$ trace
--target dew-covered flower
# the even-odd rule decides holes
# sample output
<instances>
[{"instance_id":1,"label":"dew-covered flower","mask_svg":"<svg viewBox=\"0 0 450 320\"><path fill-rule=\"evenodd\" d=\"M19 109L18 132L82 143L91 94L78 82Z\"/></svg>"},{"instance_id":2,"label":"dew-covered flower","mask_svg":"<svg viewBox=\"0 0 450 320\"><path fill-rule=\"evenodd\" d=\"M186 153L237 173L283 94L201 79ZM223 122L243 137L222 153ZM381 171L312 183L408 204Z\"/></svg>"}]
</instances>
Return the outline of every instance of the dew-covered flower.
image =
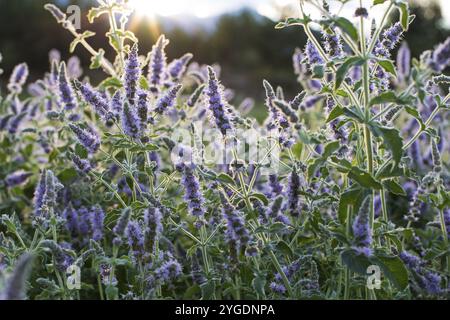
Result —
<instances>
[{"instance_id":1,"label":"dew-covered flower","mask_svg":"<svg viewBox=\"0 0 450 320\"><path fill-rule=\"evenodd\" d=\"M204 214L203 204L204 206L204 200L200 190L200 186L197 178L194 174L194 169L193 165L184 164L180 164L176 167L182 172L182 177L181 182L185 190L185 200L188 204L189 211L193 216L198 217L202 217Z\"/></svg>"},{"instance_id":2,"label":"dew-covered flower","mask_svg":"<svg viewBox=\"0 0 450 320\"><path fill-rule=\"evenodd\" d=\"M11 187L17 186L22 184L26 182L27 180L32 174L28 172L21 171L17 171L8 175L5 179L5 182L6 186Z\"/></svg>"},{"instance_id":3,"label":"dew-covered flower","mask_svg":"<svg viewBox=\"0 0 450 320\"><path fill-rule=\"evenodd\" d=\"M96 133L92 130L83 129L79 126L74 124L69 124L70 129L72 130L76 137L78 141L89 153L93 154L97 152L100 146L100 139Z\"/></svg>"},{"instance_id":4,"label":"dew-covered flower","mask_svg":"<svg viewBox=\"0 0 450 320\"><path fill-rule=\"evenodd\" d=\"M129 102L125 102L123 108L122 114L121 115L121 119L122 127L125 133L126 134L130 137L136 139L140 137L141 137L142 132L141 131L141 123L136 111L135 108L131 107L128 103Z\"/></svg>"},{"instance_id":5,"label":"dew-covered flower","mask_svg":"<svg viewBox=\"0 0 450 320\"><path fill-rule=\"evenodd\" d=\"M18 94L22 92L23 85L24 85L27 79L29 74L28 65L25 63L21 63L15 67L10 77L8 85L8 90L12 93Z\"/></svg>"},{"instance_id":6,"label":"dew-covered flower","mask_svg":"<svg viewBox=\"0 0 450 320\"><path fill-rule=\"evenodd\" d=\"M153 46L152 50L150 54L149 73L149 82L153 87L157 87L161 85L166 71L167 57L166 59L165 48L169 42L164 35L161 35L154 46Z\"/></svg>"},{"instance_id":7,"label":"dew-covered flower","mask_svg":"<svg viewBox=\"0 0 450 320\"><path fill-rule=\"evenodd\" d=\"M134 44L130 52L126 63L124 75L124 85L128 101L132 107L135 103L138 82L141 75L140 65L139 61L138 52L138 45Z\"/></svg>"},{"instance_id":8,"label":"dew-covered flower","mask_svg":"<svg viewBox=\"0 0 450 320\"><path fill-rule=\"evenodd\" d=\"M232 129L228 113L226 107L226 102L222 95L222 89L215 72L212 67L208 67L208 84L206 92L209 98L209 110L212 112L216 125L224 136L228 130Z\"/></svg>"},{"instance_id":9,"label":"dew-covered flower","mask_svg":"<svg viewBox=\"0 0 450 320\"><path fill-rule=\"evenodd\" d=\"M65 62L62 62L59 71L58 81L59 97L59 102L61 106L63 106L66 111L70 111L76 108L77 104L75 96L71 85L68 79Z\"/></svg>"},{"instance_id":10,"label":"dew-covered flower","mask_svg":"<svg viewBox=\"0 0 450 320\"><path fill-rule=\"evenodd\" d=\"M182 87L181 85L176 85L171 88L167 90L164 94L157 102L156 107L154 111L159 114L163 114L170 108L174 106L177 96Z\"/></svg>"},{"instance_id":11,"label":"dew-covered flower","mask_svg":"<svg viewBox=\"0 0 450 320\"><path fill-rule=\"evenodd\" d=\"M358 252L367 256L371 256L371 251L370 247L372 243L372 232L370 226L369 216L371 200L371 196L367 196L363 201L359 210L358 214L353 223L352 227L354 239L354 247Z\"/></svg>"}]
</instances>

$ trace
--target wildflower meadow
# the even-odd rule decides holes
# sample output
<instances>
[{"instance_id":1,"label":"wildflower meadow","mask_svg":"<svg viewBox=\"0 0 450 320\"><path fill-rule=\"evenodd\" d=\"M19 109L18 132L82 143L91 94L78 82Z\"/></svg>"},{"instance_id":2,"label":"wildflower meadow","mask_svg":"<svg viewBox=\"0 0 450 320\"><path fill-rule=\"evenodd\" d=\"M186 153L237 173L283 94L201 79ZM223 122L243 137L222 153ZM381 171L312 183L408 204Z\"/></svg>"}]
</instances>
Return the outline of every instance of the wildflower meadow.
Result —
<instances>
[{"instance_id":1,"label":"wildflower meadow","mask_svg":"<svg viewBox=\"0 0 450 320\"><path fill-rule=\"evenodd\" d=\"M49 52L48 73L30 82L28 62L19 63L10 74L1 73L0 120L0 300L158 300L167 299L212 300L375 300L448 299L450 286L450 198L449 91L450 39L414 58L404 37L416 17L410 13L408 0L345 0L294 0L299 14L273 24L276 29L294 28L308 37L307 45L292 52L292 77L298 81L298 93L291 97L277 84L262 79L256 84L264 94L268 117L262 123L252 116L259 108L250 97L238 103L221 82L221 65L202 65L191 53L169 58L165 49L178 45L162 34L148 53L139 48L149 39L137 38L128 26L133 11L126 0L97 0L86 14L91 23L101 18L109 22L109 30L105 35L115 55L113 59L91 44L92 30L78 28L67 12L55 3L47 3L48 22L74 36L68 52L75 55L65 61L55 49ZM103 71L102 81L91 81L83 72L89 68ZM82 65L75 54L85 49L92 55L91 65ZM381 19L373 20L370 13L383 7ZM336 7L354 6L350 17ZM320 19L310 16L311 8L320 12Z\"/></svg>"}]
</instances>

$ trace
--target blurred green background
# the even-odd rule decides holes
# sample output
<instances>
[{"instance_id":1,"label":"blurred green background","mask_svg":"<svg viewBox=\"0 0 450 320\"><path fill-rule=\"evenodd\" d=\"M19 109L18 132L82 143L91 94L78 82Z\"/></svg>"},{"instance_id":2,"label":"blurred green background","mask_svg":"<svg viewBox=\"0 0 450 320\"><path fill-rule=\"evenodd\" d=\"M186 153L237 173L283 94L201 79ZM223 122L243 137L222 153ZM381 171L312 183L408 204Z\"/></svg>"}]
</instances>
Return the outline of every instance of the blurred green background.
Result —
<instances>
[{"instance_id":1,"label":"blurred green background","mask_svg":"<svg viewBox=\"0 0 450 320\"><path fill-rule=\"evenodd\" d=\"M158 18L158 24L147 19L142 19L131 26L140 40L140 49L142 53L148 52L160 33L165 33L172 43L167 49L169 59L180 56L186 52L192 52L199 63L206 64L219 63L222 67L222 80L226 86L235 89L238 101L245 96L253 97L259 101L263 101L262 78L269 79L273 84L283 86L288 95L294 95L299 90L292 69L292 61L291 56L296 47L304 47L305 37L301 28L274 29L275 22L251 8L244 8L203 22L191 28L186 27L186 22L174 25L169 17ZM68 48L73 37L58 24L42 6L49 0L0 0L0 51L4 57L1 66L8 76L15 64L25 61L29 64L32 80L39 78L48 70L48 51L54 48L60 50L64 59L70 56ZM419 4L413 4L413 12L417 17L406 37L414 56L419 56L422 51L430 49L450 35L450 31L442 23L441 7L435 1L419 1ZM103 35L106 31L107 21L100 19L91 26L83 16L82 28L92 30L98 34L90 40L95 48L107 48L107 55L111 54L109 47ZM86 70L91 58L81 46L75 52L81 59L87 73L94 82L103 76L97 72ZM96 1L67 1L63 5L76 4L81 6L83 15L87 14L87 8ZM2 88L7 76L3 76Z\"/></svg>"}]
</instances>

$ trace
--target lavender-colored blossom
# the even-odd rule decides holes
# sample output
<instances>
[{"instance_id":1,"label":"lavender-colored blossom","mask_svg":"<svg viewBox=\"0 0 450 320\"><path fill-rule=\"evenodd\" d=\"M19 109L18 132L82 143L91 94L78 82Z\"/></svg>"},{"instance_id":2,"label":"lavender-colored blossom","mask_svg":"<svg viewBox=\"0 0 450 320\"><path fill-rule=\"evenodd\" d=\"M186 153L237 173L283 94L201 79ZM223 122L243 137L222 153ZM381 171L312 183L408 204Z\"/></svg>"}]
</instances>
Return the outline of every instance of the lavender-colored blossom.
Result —
<instances>
[{"instance_id":1,"label":"lavender-colored blossom","mask_svg":"<svg viewBox=\"0 0 450 320\"><path fill-rule=\"evenodd\" d=\"M229 116L226 109L226 103L222 95L222 89L215 72L213 68L209 66L208 69L208 84L206 92L209 98L209 110L212 112L216 125L224 136L228 130L232 129L230 121Z\"/></svg>"},{"instance_id":2,"label":"lavender-colored blossom","mask_svg":"<svg viewBox=\"0 0 450 320\"><path fill-rule=\"evenodd\" d=\"M167 90L163 96L157 101L156 107L154 110L156 113L163 114L170 108L174 105L178 94L182 87L181 85L176 85L171 88Z\"/></svg>"},{"instance_id":3,"label":"lavender-colored blossom","mask_svg":"<svg viewBox=\"0 0 450 320\"><path fill-rule=\"evenodd\" d=\"M78 141L89 153L93 154L97 152L100 146L100 139L96 133L91 130L83 129L79 126L74 124L69 124L70 129L72 130L76 137Z\"/></svg>"},{"instance_id":4,"label":"lavender-colored blossom","mask_svg":"<svg viewBox=\"0 0 450 320\"><path fill-rule=\"evenodd\" d=\"M42 215L43 211L44 200L46 189L46 179L47 171L43 170L41 173L38 183L35 189L34 196L34 215L38 217Z\"/></svg>"},{"instance_id":5,"label":"lavender-colored blossom","mask_svg":"<svg viewBox=\"0 0 450 320\"><path fill-rule=\"evenodd\" d=\"M167 62L166 61L165 47L167 46L169 42L164 35L161 35L154 46L153 46L152 50L150 54L149 73L149 81L152 86L156 87L161 85L165 71Z\"/></svg>"},{"instance_id":6,"label":"lavender-colored blossom","mask_svg":"<svg viewBox=\"0 0 450 320\"><path fill-rule=\"evenodd\" d=\"M167 283L175 279L180 276L182 272L182 268L178 261L172 258L171 258L166 261L160 267L155 270L155 276L158 280L159 282L163 283Z\"/></svg>"},{"instance_id":7,"label":"lavender-colored blossom","mask_svg":"<svg viewBox=\"0 0 450 320\"><path fill-rule=\"evenodd\" d=\"M99 240L100 242L103 237L104 225L105 213L101 207L97 206L96 206L91 209L90 219L92 234L92 239L98 242Z\"/></svg>"},{"instance_id":8,"label":"lavender-colored blossom","mask_svg":"<svg viewBox=\"0 0 450 320\"><path fill-rule=\"evenodd\" d=\"M196 89L189 98L187 102L187 105L192 108L193 107L195 106L200 99L203 93L206 86L206 84L201 84L200 86L196 88Z\"/></svg>"},{"instance_id":9,"label":"lavender-colored blossom","mask_svg":"<svg viewBox=\"0 0 450 320\"><path fill-rule=\"evenodd\" d=\"M52 253L54 260L55 267L58 271L62 272L66 272L67 268L73 263L73 258L67 254L64 250L61 245L52 240L43 240L41 243L41 247L49 249Z\"/></svg>"},{"instance_id":10,"label":"lavender-colored blossom","mask_svg":"<svg viewBox=\"0 0 450 320\"><path fill-rule=\"evenodd\" d=\"M426 269L425 264L420 258L405 251L403 251L399 255L407 267L415 273L417 282L420 288L424 290L431 295L438 295L442 293L441 284L441 277L437 274Z\"/></svg>"},{"instance_id":11,"label":"lavender-colored blossom","mask_svg":"<svg viewBox=\"0 0 450 320\"><path fill-rule=\"evenodd\" d=\"M127 102L125 102L122 113L121 118L122 127L125 133L130 137L136 139L140 137L142 133L141 130L141 123L136 111L135 108L131 107Z\"/></svg>"},{"instance_id":12,"label":"lavender-colored blossom","mask_svg":"<svg viewBox=\"0 0 450 320\"><path fill-rule=\"evenodd\" d=\"M168 67L168 72L173 81L179 81L186 71L187 66L190 61L193 57L194 56L190 53L186 53L186 54L182 56L182 57L171 62Z\"/></svg>"},{"instance_id":13,"label":"lavender-colored blossom","mask_svg":"<svg viewBox=\"0 0 450 320\"><path fill-rule=\"evenodd\" d=\"M409 77L411 70L411 52L407 43L405 42L404 41L400 48L397 55L397 63L398 77L400 81L407 81L405 80Z\"/></svg>"},{"instance_id":14,"label":"lavender-colored blossom","mask_svg":"<svg viewBox=\"0 0 450 320\"><path fill-rule=\"evenodd\" d=\"M140 226L136 221L130 221L127 226L126 232L126 236L128 240L128 244L131 248L134 259L138 260L141 259L144 254L144 238L141 227Z\"/></svg>"},{"instance_id":15,"label":"lavender-colored blossom","mask_svg":"<svg viewBox=\"0 0 450 320\"><path fill-rule=\"evenodd\" d=\"M10 77L8 85L8 90L12 93L18 94L22 92L22 88L26 81L29 73L28 66L26 63L21 63L15 67Z\"/></svg>"},{"instance_id":16,"label":"lavender-colored blossom","mask_svg":"<svg viewBox=\"0 0 450 320\"><path fill-rule=\"evenodd\" d=\"M81 63L79 58L75 56L74 56L70 58L69 59L67 63L67 74L70 79L77 79L82 76L83 70L81 66Z\"/></svg>"},{"instance_id":17,"label":"lavender-colored blossom","mask_svg":"<svg viewBox=\"0 0 450 320\"><path fill-rule=\"evenodd\" d=\"M72 161L74 164L77 171L82 174L87 174L92 170L92 166L89 160L85 159L81 159L81 158L74 154L71 157Z\"/></svg>"},{"instance_id":18,"label":"lavender-colored blossom","mask_svg":"<svg viewBox=\"0 0 450 320\"><path fill-rule=\"evenodd\" d=\"M325 97L324 95L312 95L314 96L309 96L305 98L300 107L302 110L306 110L311 108L313 107Z\"/></svg>"},{"instance_id":19,"label":"lavender-colored blossom","mask_svg":"<svg viewBox=\"0 0 450 320\"><path fill-rule=\"evenodd\" d=\"M10 120L9 125L8 132L13 135L17 133L18 130L20 125L27 115L26 111L21 113L15 116Z\"/></svg>"},{"instance_id":20,"label":"lavender-colored blossom","mask_svg":"<svg viewBox=\"0 0 450 320\"><path fill-rule=\"evenodd\" d=\"M299 119L295 112L291 107L290 104L284 101L280 100L274 100L273 103L273 105L279 109L289 120L290 122L294 124L298 122L300 120Z\"/></svg>"},{"instance_id":21,"label":"lavender-colored blossom","mask_svg":"<svg viewBox=\"0 0 450 320\"><path fill-rule=\"evenodd\" d=\"M433 52L430 59L429 59L428 63L431 69L436 72L442 72L450 63L450 38L447 38L445 42L438 45Z\"/></svg>"},{"instance_id":22,"label":"lavender-colored blossom","mask_svg":"<svg viewBox=\"0 0 450 320\"><path fill-rule=\"evenodd\" d=\"M226 237L229 244L233 244L237 245L237 247L245 250L250 242L251 240L251 236L248 230L245 225L245 220L221 192L222 208L222 214L224 218L227 223L226 233Z\"/></svg>"},{"instance_id":23,"label":"lavender-colored blossom","mask_svg":"<svg viewBox=\"0 0 450 320\"><path fill-rule=\"evenodd\" d=\"M8 175L5 179L5 183L8 187L12 187L20 185L27 181L27 179L33 174L26 172L22 171L18 171Z\"/></svg>"},{"instance_id":24,"label":"lavender-colored blossom","mask_svg":"<svg viewBox=\"0 0 450 320\"><path fill-rule=\"evenodd\" d=\"M135 102L138 82L141 75L140 65L139 61L138 52L138 45L134 44L130 52L126 63L124 75L124 85L126 93L126 96L131 106L135 105Z\"/></svg>"},{"instance_id":25,"label":"lavender-colored blossom","mask_svg":"<svg viewBox=\"0 0 450 320\"><path fill-rule=\"evenodd\" d=\"M283 193L283 188L281 184L279 182L278 175L274 174L270 174L272 175L269 175L269 179L270 195L271 197L275 197Z\"/></svg>"},{"instance_id":26,"label":"lavender-colored blossom","mask_svg":"<svg viewBox=\"0 0 450 320\"><path fill-rule=\"evenodd\" d=\"M305 48L305 54L307 58L309 65L312 67L316 65L323 65L324 61L315 45L309 40L308 41Z\"/></svg>"},{"instance_id":27,"label":"lavender-colored blossom","mask_svg":"<svg viewBox=\"0 0 450 320\"><path fill-rule=\"evenodd\" d=\"M447 208L443 210L444 224L445 224L448 238L450 239L450 208Z\"/></svg>"},{"instance_id":28,"label":"lavender-colored blossom","mask_svg":"<svg viewBox=\"0 0 450 320\"><path fill-rule=\"evenodd\" d=\"M69 82L67 74L66 67L65 63L63 62L60 67L59 72L58 80L59 98L59 102L64 108L67 111L74 110L77 106L76 99L71 85Z\"/></svg>"},{"instance_id":29,"label":"lavender-colored blossom","mask_svg":"<svg viewBox=\"0 0 450 320\"><path fill-rule=\"evenodd\" d=\"M107 100L97 91L88 84L87 83L81 84L83 83L78 83L78 88L83 98L94 110L104 121L109 121L112 117L109 111L109 105Z\"/></svg>"},{"instance_id":30,"label":"lavender-colored blossom","mask_svg":"<svg viewBox=\"0 0 450 320\"><path fill-rule=\"evenodd\" d=\"M300 213L299 198L299 194L301 183L300 177L298 174L296 169L294 169L291 173L289 177L288 185L287 190L287 199L286 210L287 208L289 214L293 217L299 217Z\"/></svg>"},{"instance_id":31,"label":"lavender-colored blossom","mask_svg":"<svg viewBox=\"0 0 450 320\"><path fill-rule=\"evenodd\" d=\"M162 216L161 212L159 208L151 207L146 210L144 214L145 230L144 229L145 241L145 246L146 250L150 250L152 253L156 248L156 243L160 236L163 230L162 220Z\"/></svg>"},{"instance_id":32,"label":"lavender-colored blossom","mask_svg":"<svg viewBox=\"0 0 450 320\"><path fill-rule=\"evenodd\" d=\"M78 215L76 211L70 203L65 209L63 212L63 216L65 220L65 227L70 234L72 238L74 238L78 237L79 230L78 221Z\"/></svg>"},{"instance_id":33,"label":"lavender-colored blossom","mask_svg":"<svg viewBox=\"0 0 450 320\"><path fill-rule=\"evenodd\" d=\"M198 217L202 217L204 214L203 203L204 205L204 200L200 190L200 186L197 178L194 174L194 169L193 165L181 164L177 168L182 172L182 176L181 183L185 190L185 200L188 205L189 211L193 216Z\"/></svg>"},{"instance_id":34,"label":"lavender-colored blossom","mask_svg":"<svg viewBox=\"0 0 450 320\"><path fill-rule=\"evenodd\" d=\"M370 209L371 197L367 196L363 201L360 208L357 216L354 221L352 227L354 238L354 245L355 249L359 249L358 251L366 256L371 254L370 247L372 243L372 236L371 229L369 223L369 213Z\"/></svg>"},{"instance_id":35,"label":"lavender-colored blossom","mask_svg":"<svg viewBox=\"0 0 450 320\"><path fill-rule=\"evenodd\" d=\"M115 94L113 96L111 102L111 110L118 118L122 114L124 101L123 102L124 99L121 91L119 90L117 90Z\"/></svg>"},{"instance_id":36,"label":"lavender-colored blossom","mask_svg":"<svg viewBox=\"0 0 450 320\"><path fill-rule=\"evenodd\" d=\"M33 255L25 253L18 259L14 271L10 277L7 281L3 289L0 293L0 300L24 300L26 297L26 283L30 274L34 259Z\"/></svg>"},{"instance_id":37,"label":"lavender-colored blossom","mask_svg":"<svg viewBox=\"0 0 450 320\"><path fill-rule=\"evenodd\" d=\"M303 79L306 75L308 72L307 64L305 63L304 62L305 57L301 49L300 48L296 48L292 58L293 60L294 73L300 78L298 79Z\"/></svg>"},{"instance_id":38,"label":"lavender-colored blossom","mask_svg":"<svg viewBox=\"0 0 450 320\"><path fill-rule=\"evenodd\" d=\"M400 22L397 22L391 27L384 31L382 39L378 41L375 47L374 52L377 56L385 58L390 58L390 51L394 49L395 47L400 41L404 31L402 26Z\"/></svg>"},{"instance_id":39,"label":"lavender-colored blossom","mask_svg":"<svg viewBox=\"0 0 450 320\"><path fill-rule=\"evenodd\" d=\"M326 52L329 56L331 58L338 58L342 57L343 53L343 50L341 38L338 33L334 30L333 29L333 34L330 34L326 32L323 33L324 43L324 47Z\"/></svg>"},{"instance_id":40,"label":"lavender-colored blossom","mask_svg":"<svg viewBox=\"0 0 450 320\"><path fill-rule=\"evenodd\" d=\"M149 108L148 103L148 93L142 90L138 92L138 93L137 114L140 120L140 122L142 130L145 130L146 127L149 119L148 118L148 112Z\"/></svg>"}]
</instances>

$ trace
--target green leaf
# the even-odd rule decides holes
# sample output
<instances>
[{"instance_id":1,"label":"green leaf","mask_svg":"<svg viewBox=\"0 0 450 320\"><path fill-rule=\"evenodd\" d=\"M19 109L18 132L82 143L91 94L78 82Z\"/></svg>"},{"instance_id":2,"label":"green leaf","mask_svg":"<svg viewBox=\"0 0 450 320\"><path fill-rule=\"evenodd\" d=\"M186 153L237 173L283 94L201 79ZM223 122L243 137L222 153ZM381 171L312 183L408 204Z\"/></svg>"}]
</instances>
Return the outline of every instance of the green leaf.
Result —
<instances>
[{"instance_id":1,"label":"green leaf","mask_svg":"<svg viewBox=\"0 0 450 320\"><path fill-rule=\"evenodd\" d=\"M108 10L104 8L93 8L89 10L87 17L89 22L92 23L94 22L94 20L104 14L107 14L108 12Z\"/></svg>"},{"instance_id":2,"label":"green leaf","mask_svg":"<svg viewBox=\"0 0 450 320\"><path fill-rule=\"evenodd\" d=\"M394 92L390 91L383 93L376 97L372 98L370 102L370 106L381 104L390 103L394 103L398 105L406 105L410 103L411 101L409 97L408 98L402 97L398 97Z\"/></svg>"},{"instance_id":3,"label":"green leaf","mask_svg":"<svg viewBox=\"0 0 450 320\"><path fill-rule=\"evenodd\" d=\"M278 242L276 246L277 250L281 251L282 252L286 255L289 256L293 256L294 254L293 250L292 249L289 245L289 244L282 240Z\"/></svg>"},{"instance_id":4,"label":"green leaf","mask_svg":"<svg viewBox=\"0 0 450 320\"><path fill-rule=\"evenodd\" d=\"M112 285L107 285L105 289L105 293L108 300L114 300L118 298L119 291L118 288Z\"/></svg>"},{"instance_id":5,"label":"green leaf","mask_svg":"<svg viewBox=\"0 0 450 320\"><path fill-rule=\"evenodd\" d=\"M338 28L339 28L345 33L349 35L354 41L358 41L358 32L354 24L347 19L342 17L338 17L340 18L335 19L335 22Z\"/></svg>"},{"instance_id":6,"label":"green leaf","mask_svg":"<svg viewBox=\"0 0 450 320\"><path fill-rule=\"evenodd\" d=\"M311 179L314 175L318 167L322 165L332 154L340 148L340 142L338 141L334 141L329 143L325 146L323 154L318 158L314 159L312 163L308 166L308 177Z\"/></svg>"},{"instance_id":7,"label":"green leaf","mask_svg":"<svg viewBox=\"0 0 450 320\"><path fill-rule=\"evenodd\" d=\"M370 258L371 261L382 269L384 275L400 290L404 290L408 285L408 273L406 268L400 258L395 256L377 255Z\"/></svg>"},{"instance_id":8,"label":"green leaf","mask_svg":"<svg viewBox=\"0 0 450 320\"><path fill-rule=\"evenodd\" d=\"M344 115L344 107L343 109L340 105L336 105L329 114L327 119L326 122L327 123L328 123L336 119L342 115Z\"/></svg>"},{"instance_id":9,"label":"green leaf","mask_svg":"<svg viewBox=\"0 0 450 320\"><path fill-rule=\"evenodd\" d=\"M261 297L265 297L265 286L267 281L265 276L260 274L257 274L253 280L252 283L252 285L257 294Z\"/></svg>"},{"instance_id":10,"label":"green leaf","mask_svg":"<svg viewBox=\"0 0 450 320\"><path fill-rule=\"evenodd\" d=\"M381 137L383 140L383 144L386 149L390 150L393 159L395 163L399 164L403 154L403 140L398 129L378 126L374 125L370 125L369 127L373 133L377 137Z\"/></svg>"},{"instance_id":11,"label":"green leaf","mask_svg":"<svg viewBox=\"0 0 450 320\"><path fill-rule=\"evenodd\" d=\"M347 213L348 207L353 206L355 211L359 206L357 206L358 202L362 202L362 200L364 193L362 189L360 187L356 186L352 186L352 187L341 194L338 207L338 215L339 221L344 225L347 219Z\"/></svg>"},{"instance_id":12,"label":"green leaf","mask_svg":"<svg viewBox=\"0 0 450 320\"><path fill-rule=\"evenodd\" d=\"M407 106L404 107L404 108L406 112L415 118L419 124L421 128L421 130L425 130L426 128L426 126L420 114L417 109Z\"/></svg>"},{"instance_id":13,"label":"green leaf","mask_svg":"<svg viewBox=\"0 0 450 320\"><path fill-rule=\"evenodd\" d=\"M269 201L265 195L261 193L254 193L249 196L251 199L252 197L257 199L261 201L263 204L267 206L269 203Z\"/></svg>"},{"instance_id":14,"label":"green leaf","mask_svg":"<svg viewBox=\"0 0 450 320\"><path fill-rule=\"evenodd\" d=\"M337 91L345 79L346 76L348 72L351 67L356 65L360 65L364 63L364 59L360 57L350 57L337 69L334 90Z\"/></svg>"},{"instance_id":15,"label":"green leaf","mask_svg":"<svg viewBox=\"0 0 450 320\"><path fill-rule=\"evenodd\" d=\"M123 87L121 80L115 77L109 77L101 82L99 85L100 88L104 89L108 89L110 88L115 89L119 89Z\"/></svg>"},{"instance_id":16,"label":"green leaf","mask_svg":"<svg viewBox=\"0 0 450 320\"><path fill-rule=\"evenodd\" d=\"M276 24L275 29L282 29L286 27L297 25L305 25L307 24L312 20L307 16L306 15L304 19L296 18L288 18L284 21L280 22Z\"/></svg>"},{"instance_id":17,"label":"green leaf","mask_svg":"<svg viewBox=\"0 0 450 320\"><path fill-rule=\"evenodd\" d=\"M98 54L94 56L91 58L91 62L90 69L97 69L101 67L101 62L104 58L105 51L103 49L99 49Z\"/></svg>"},{"instance_id":18,"label":"green leaf","mask_svg":"<svg viewBox=\"0 0 450 320\"><path fill-rule=\"evenodd\" d=\"M139 84L140 88L145 90L149 90L150 87L147 79L145 78L147 77L141 76L139 80Z\"/></svg>"},{"instance_id":19,"label":"green leaf","mask_svg":"<svg viewBox=\"0 0 450 320\"><path fill-rule=\"evenodd\" d=\"M382 4L388 0L374 0L373 2L373 6L377 5Z\"/></svg>"},{"instance_id":20,"label":"green leaf","mask_svg":"<svg viewBox=\"0 0 450 320\"><path fill-rule=\"evenodd\" d=\"M213 295L214 295L216 286L215 285L214 281L211 281L211 280L204 283L200 286L201 288L202 296L202 300L208 300L212 299Z\"/></svg>"},{"instance_id":21,"label":"green leaf","mask_svg":"<svg viewBox=\"0 0 450 320\"><path fill-rule=\"evenodd\" d=\"M366 188L378 190L380 190L382 187L381 183L376 180L375 179L371 174L355 166L353 166L351 170L348 174L348 177L353 180L360 184L362 186Z\"/></svg>"},{"instance_id":22,"label":"green leaf","mask_svg":"<svg viewBox=\"0 0 450 320\"><path fill-rule=\"evenodd\" d=\"M391 60L377 59L378 64L387 72L395 76L397 76L397 71L396 73L395 67L392 61Z\"/></svg>"},{"instance_id":23,"label":"green leaf","mask_svg":"<svg viewBox=\"0 0 450 320\"><path fill-rule=\"evenodd\" d=\"M410 22L409 5L407 2L397 2L396 5L399 10L400 14L400 19L402 26L402 27L405 32L408 31Z\"/></svg>"},{"instance_id":24,"label":"green leaf","mask_svg":"<svg viewBox=\"0 0 450 320\"><path fill-rule=\"evenodd\" d=\"M367 275L367 268L373 264L369 259L369 258L362 254L358 254L355 250L351 249L346 249L348 250L344 250L341 254L341 258L344 264L352 271L363 275Z\"/></svg>"},{"instance_id":25,"label":"green leaf","mask_svg":"<svg viewBox=\"0 0 450 320\"><path fill-rule=\"evenodd\" d=\"M394 194L402 196L406 196L406 193L402 187L396 182L394 180L390 179L391 180L387 180L383 181L383 186L390 192Z\"/></svg>"},{"instance_id":26,"label":"green leaf","mask_svg":"<svg viewBox=\"0 0 450 320\"><path fill-rule=\"evenodd\" d=\"M82 42L84 40L95 35L95 33L90 31L86 31L82 34L81 34L78 36L71 42L70 47L70 53L73 53L75 50L78 44Z\"/></svg>"},{"instance_id":27,"label":"green leaf","mask_svg":"<svg viewBox=\"0 0 450 320\"><path fill-rule=\"evenodd\" d=\"M235 184L235 182L233 178L227 174L226 173L222 173L217 176L217 179L223 182L231 184Z\"/></svg>"}]
</instances>

